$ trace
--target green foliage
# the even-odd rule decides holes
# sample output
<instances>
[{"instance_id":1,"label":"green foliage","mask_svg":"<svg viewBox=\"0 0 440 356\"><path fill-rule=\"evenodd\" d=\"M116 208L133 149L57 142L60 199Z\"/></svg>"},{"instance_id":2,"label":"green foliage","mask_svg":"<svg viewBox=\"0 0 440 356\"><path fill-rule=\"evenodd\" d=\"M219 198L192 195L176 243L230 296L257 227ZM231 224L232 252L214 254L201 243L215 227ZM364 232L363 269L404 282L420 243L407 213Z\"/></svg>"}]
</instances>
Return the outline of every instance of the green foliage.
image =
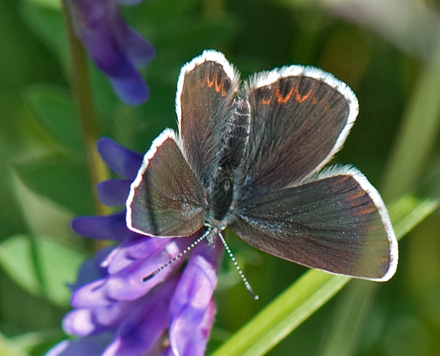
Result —
<instances>
[{"instance_id":1,"label":"green foliage","mask_svg":"<svg viewBox=\"0 0 440 356\"><path fill-rule=\"evenodd\" d=\"M21 6L22 18L39 39L44 42L53 53L65 64L67 60L67 55L68 51L64 21L64 20L60 12L62 7L53 5L55 4L48 2L42 2L29 0L22 3Z\"/></svg>"},{"instance_id":2,"label":"green foliage","mask_svg":"<svg viewBox=\"0 0 440 356\"><path fill-rule=\"evenodd\" d=\"M23 352L10 341L2 335L0 333L0 354L4 356L26 356L26 353Z\"/></svg>"},{"instance_id":3,"label":"green foliage","mask_svg":"<svg viewBox=\"0 0 440 356\"><path fill-rule=\"evenodd\" d=\"M45 236L15 235L6 240L0 244L0 264L4 270L15 282L32 295L38 296L46 298L52 303L66 308L70 299L70 292L67 283L74 283L78 268L80 264L85 258L84 254L80 253L73 249L55 242Z\"/></svg>"},{"instance_id":4,"label":"green foliage","mask_svg":"<svg viewBox=\"0 0 440 356\"><path fill-rule=\"evenodd\" d=\"M36 157L17 164L16 168L18 174L25 184L35 192L42 195L67 208L77 215L86 215L92 213L93 206L92 187L90 183L87 166L84 160L74 156L62 153L55 153L48 155L43 155L40 157Z\"/></svg>"},{"instance_id":5,"label":"green foliage","mask_svg":"<svg viewBox=\"0 0 440 356\"><path fill-rule=\"evenodd\" d=\"M37 84L29 87L25 93L24 97L24 101L30 105L35 117L39 122L43 128L47 130L49 135L61 145L75 152L81 152L84 148L81 129L80 125L77 119L76 107L70 94L65 89L53 86L41 84Z\"/></svg>"}]
</instances>

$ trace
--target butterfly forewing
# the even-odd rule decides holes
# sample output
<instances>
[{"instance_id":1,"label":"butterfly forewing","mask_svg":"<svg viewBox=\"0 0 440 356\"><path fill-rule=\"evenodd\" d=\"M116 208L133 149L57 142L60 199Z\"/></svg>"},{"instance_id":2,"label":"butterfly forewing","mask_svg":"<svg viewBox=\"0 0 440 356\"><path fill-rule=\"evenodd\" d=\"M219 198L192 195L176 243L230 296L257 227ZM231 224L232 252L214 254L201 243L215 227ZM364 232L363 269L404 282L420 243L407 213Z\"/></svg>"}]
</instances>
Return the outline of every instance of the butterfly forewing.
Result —
<instances>
[{"instance_id":1,"label":"butterfly forewing","mask_svg":"<svg viewBox=\"0 0 440 356\"><path fill-rule=\"evenodd\" d=\"M351 90L332 76L315 68L295 66L256 75L248 87L248 94L251 110L251 118L249 142L245 155L242 171L246 181L244 185L251 190L261 192L296 184L323 166L341 147L358 112L357 101Z\"/></svg>"},{"instance_id":2,"label":"butterfly forewing","mask_svg":"<svg viewBox=\"0 0 440 356\"><path fill-rule=\"evenodd\" d=\"M205 220L205 204L202 189L194 173L186 161L176 141L173 130L167 129L153 142L152 146L145 156L143 164L136 179L132 184L127 202L127 221L129 228L140 233L155 236L165 236L174 237L189 236L201 228Z\"/></svg>"},{"instance_id":3,"label":"butterfly forewing","mask_svg":"<svg viewBox=\"0 0 440 356\"><path fill-rule=\"evenodd\" d=\"M333 273L374 280L387 280L395 273L397 259L397 247L395 238L387 212L379 195L362 174L353 169L339 169L299 186L270 192L266 194L253 196L245 200L240 201L235 212L235 220L229 224L231 230L254 247L278 257L310 267Z\"/></svg>"},{"instance_id":4,"label":"butterfly forewing","mask_svg":"<svg viewBox=\"0 0 440 356\"><path fill-rule=\"evenodd\" d=\"M202 186L206 188L215 169L217 153L221 148L222 137L226 129L227 119L232 107L232 103L238 87L238 76L233 68L221 53L213 51L205 51L201 56L197 57L182 68L179 78L176 104L176 108L179 121L179 129L185 157L195 172Z\"/></svg>"}]
</instances>

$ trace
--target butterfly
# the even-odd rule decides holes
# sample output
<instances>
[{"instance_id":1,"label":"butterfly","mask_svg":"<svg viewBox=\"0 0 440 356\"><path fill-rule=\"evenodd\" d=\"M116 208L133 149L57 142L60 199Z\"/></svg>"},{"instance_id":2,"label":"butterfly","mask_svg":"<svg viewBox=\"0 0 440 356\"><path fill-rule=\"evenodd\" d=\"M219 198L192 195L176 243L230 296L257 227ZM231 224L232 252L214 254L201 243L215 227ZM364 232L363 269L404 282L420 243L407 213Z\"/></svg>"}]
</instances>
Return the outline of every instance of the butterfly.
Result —
<instances>
[{"instance_id":1,"label":"butterfly","mask_svg":"<svg viewBox=\"0 0 440 356\"><path fill-rule=\"evenodd\" d=\"M398 252L397 242L387 210L378 192L358 170L350 166L336 166L320 170L341 148L358 114L358 102L355 95L348 86L331 75L314 67L294 65L256 74L242 85L238 73L221 52L207 50L183 66L179 75L176 99L176 109L178 120L178 135L171 129L164 130L153 142L131 187L127 202L127 227L140 234L159 237L187 237L202 229L210 244L227 227L253 247L280 258L312 268L336 274L377 281L386 281L393 276L397 268Z\"/></svg>"}]
</instances>

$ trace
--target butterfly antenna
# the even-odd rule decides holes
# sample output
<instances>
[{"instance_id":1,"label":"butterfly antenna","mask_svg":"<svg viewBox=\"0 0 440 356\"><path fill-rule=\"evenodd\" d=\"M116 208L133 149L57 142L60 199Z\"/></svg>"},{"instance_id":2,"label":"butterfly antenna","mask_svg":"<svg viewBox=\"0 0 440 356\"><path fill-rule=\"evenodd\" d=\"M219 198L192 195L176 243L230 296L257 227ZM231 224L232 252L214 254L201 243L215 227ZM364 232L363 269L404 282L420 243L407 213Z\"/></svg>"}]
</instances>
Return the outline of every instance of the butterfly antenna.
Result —
<instances>
[{"instance_id":1,"label":"butterfly antenna","mask_svg":"<svg viewBox=\"0 0 440 356\"><path fill-rule=\"evenodd\" d=\"M246 288L251 295L255 300L259 300L259 297L253 290L251 286L240 267L239 266L237 261L221 233L218 234L226 250L241 278Z\"/></svg>"},{"instance_id":2,"label":"butterfly antenna","mask_svg":"<svg viewBox=\"0 0 440 356\"><path fill-rule=\"evenodd\" d=\"M145 282L154 277L162 271L178 260L190 251L209 235L211 232L211 230L207 230L206 232L182 251L177 255L166 263L157 269L151 274L150 275L143 278L142 281Z\"/></svg>"}]
</instances>

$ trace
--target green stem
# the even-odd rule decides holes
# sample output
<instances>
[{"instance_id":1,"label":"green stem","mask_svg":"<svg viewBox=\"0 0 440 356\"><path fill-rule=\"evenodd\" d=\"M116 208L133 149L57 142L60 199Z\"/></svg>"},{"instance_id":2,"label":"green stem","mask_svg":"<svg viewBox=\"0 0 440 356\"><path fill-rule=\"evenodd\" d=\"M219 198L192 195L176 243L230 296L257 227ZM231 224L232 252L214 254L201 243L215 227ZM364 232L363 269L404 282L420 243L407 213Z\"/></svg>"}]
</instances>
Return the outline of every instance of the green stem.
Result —
<instances>
[{"instance_id":1,"label":"green stem","mask_svg":"<svg viewBox=\"0 0 440 356\"><path fill-rule=\"evenodd\" d=\"M71 83L78 110L78 115L82 129L90 175L93 187L92 192L95 204L95 211L97 215L104 215L109 213L109 208L100 203L95 187L98 182L108 179L109 175L108 169L100 157L96 149L96 144L99 137L99 127L96 117L90 87L86 55L84 48L79 38L75 35L69 9L68 0L63 0L63 9L66 21L72 63L71 72Z\"/></svg>"}]
</instances>

